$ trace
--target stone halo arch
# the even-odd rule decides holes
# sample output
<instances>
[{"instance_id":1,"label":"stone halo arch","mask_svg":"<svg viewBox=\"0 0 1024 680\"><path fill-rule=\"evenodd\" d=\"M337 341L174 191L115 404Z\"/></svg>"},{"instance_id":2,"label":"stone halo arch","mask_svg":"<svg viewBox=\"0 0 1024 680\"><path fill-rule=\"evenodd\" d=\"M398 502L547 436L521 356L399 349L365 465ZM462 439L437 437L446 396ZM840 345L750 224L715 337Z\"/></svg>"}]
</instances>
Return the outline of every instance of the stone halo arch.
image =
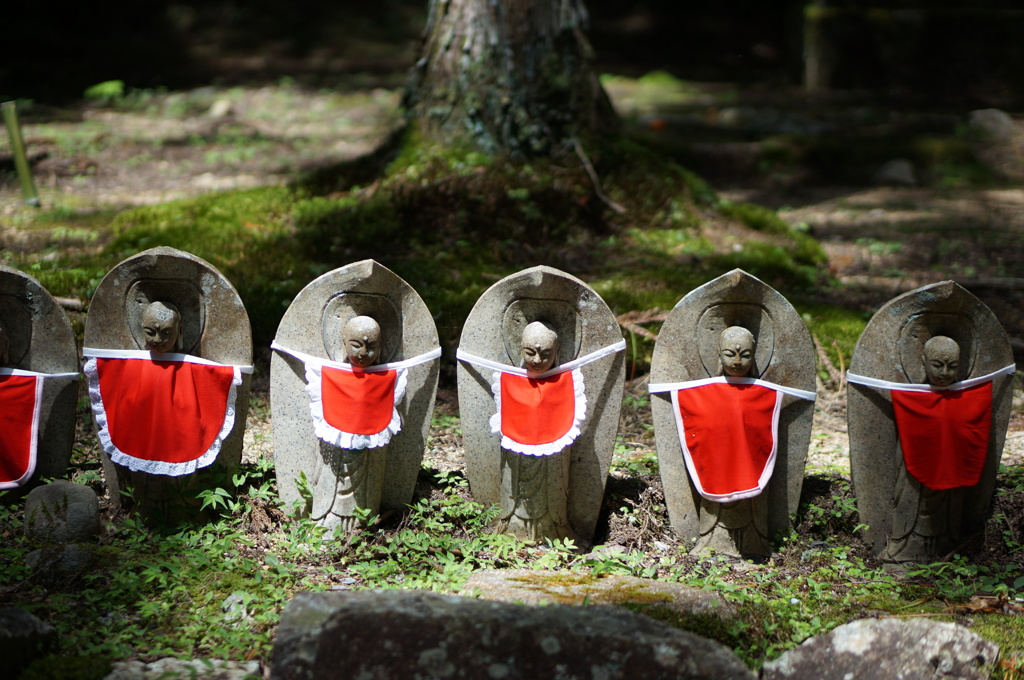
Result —
<instances>
[{"instance_id":1,"label":"stone halo arch","mask_svg":"<svg viewBox=\"0 0 1024 680\"><path fill-rule=\"evenodd\" d=\"M769 367L774 353L775 335L774 323L768 310L758 304L731 302L723 302L708 307L701 315L697 323L697 348L702 366L709 376L721 376L723 372L719 351L719 339L722 331L731 326L739 326L745 328L751 332L756 341L754 362L749 377L762 377Z\"/></svg>"},{"instance_id":2,"label":"stone halo arch","mask_svg":"<svg viewBox=\"0 0 1024 680\"><path fill-rule=\"evenodd\" d=\"M142 318L147 306L154 302L169 302L178 309L181 319L182 353L194 354L205 329L206 321L206 308L201 291L189 281L178 279L139 278L132 283L125 298L125 309L128 328L134 341L140 349L145 349L146 341L142 326Z\"/></svg>"},{"instance_id":3,"label":"stone halo arch","mask_svg":"<svg viewBox=\"0 0 1024 680\"><path fill-rule=\"evenodd\" d=\"M13 367L20 366L28 353L32 333L33 315L30 309L19 301L17 297L13 295L0 294L0 324L5 329L8 341L8 366Z\"/></svg>"},{"instance_id":4,"label":"stone halo arch","mask_svg":"<svg viewBox=\"0 0 1024 680\"><path fill-rule=\"evenodd\" d=\"M402 342L402 329L401 316L393 301L386 296L380 294L346 291L330 297L324 305L321 320L321 329L323 345L330 359L337 362L347 362L347 354L344 346L343 331L348 321L357 316L369 316L377 322L381 330L381 349L378 363L387 363L394 358Z\"/></svg>"},{"instance_id":5,"label":"stone halo arch","mask_svg":"<svg viewBox=\"0 0 1024 680\"><path fill-rule=\"evenodd\" d=\"M960 363L956 380L962 380L971 375L977 354L977 333L971 319L964 314L923 311L909 316L899 330L897 343L900 362L900 369L910 383L921 384L928 382L922 360L924 344L934 336L948 336L960 346Z\"/></svg>"},{"instance_id":6,"label":"stone halo arch","mask_svg":"<svg viewBox=\"0 0 1024 680\"><path fill-rule=\"evenodd\" d=\"M502 319L502 336L510 365L520 366L522 362L522 334L525 327L533 321L541 321L553 328L558 335L559 341L559 349L556 367L578 357L582 340L581 320L579 314L571 304L562 300L525 298L520 298L512 301L505 310Z\"/></svg>"}]
</instances>

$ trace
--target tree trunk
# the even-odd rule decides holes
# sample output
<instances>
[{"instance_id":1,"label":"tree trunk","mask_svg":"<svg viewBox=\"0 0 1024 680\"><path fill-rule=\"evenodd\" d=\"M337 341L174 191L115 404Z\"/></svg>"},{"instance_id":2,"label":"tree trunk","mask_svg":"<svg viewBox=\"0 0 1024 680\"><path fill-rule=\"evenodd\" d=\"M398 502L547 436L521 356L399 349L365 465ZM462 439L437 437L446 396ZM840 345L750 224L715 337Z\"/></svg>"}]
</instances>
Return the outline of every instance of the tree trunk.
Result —
<instances>
[{"instance_id":1,"label":"tree trunk","mask_svg":"<svg viewBox=\"0 0 1024 680\"><path fill-rule=\"evenodd\" d=\"M592 68L592 50L583 33L588 16L581 0L430 0L429 15L420 55L406 93L406 108L427 141L448 145L464 144L489 153L506 152L517 157L536 157L572 147L572 141L583 133L608 131L616 122L614 111Z\"/></svg>"}]
</instances>

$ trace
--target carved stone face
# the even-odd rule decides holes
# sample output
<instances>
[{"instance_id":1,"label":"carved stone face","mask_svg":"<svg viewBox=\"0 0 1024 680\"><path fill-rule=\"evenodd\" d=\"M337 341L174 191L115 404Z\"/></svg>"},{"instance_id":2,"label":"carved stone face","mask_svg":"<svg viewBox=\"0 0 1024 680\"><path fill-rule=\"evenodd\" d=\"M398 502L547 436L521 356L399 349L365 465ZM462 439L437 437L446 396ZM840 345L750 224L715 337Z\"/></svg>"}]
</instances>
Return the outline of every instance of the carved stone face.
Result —
<instances>
[{"instance_id":1,"label":"carved stone face","mask_svg":"<svg viewBox=\"0 0 1024 680\"><path fill-rule=\"evenodd\" d=\"M3 367L7 365L9 361L9 342L7 334L2 325L0 325L0 367Z\"/></svg>"},{"instance_id":2,"label":"carved stone face","mask_svg":"<svg viewBox=\"0 0 1024 680\"><path fill-rule=\"evenodd\" d=\"M923 361L927 379L930 384L939 387L948 386L956 380L958 374L960 349L958 343L946 336L934 336L925 343L923 353Z\"/></svg>"},{"instance_id":3,"label":"carved stone face","mask_svg":"<svg viewBox=\"0 0 1024 680\"><path fill-rule=\"evenodd\" d=\"M347 322L343 330L343 341L347 357L350 364L361 368L365 368L375 363L380 353L380 338L381 332L379 324L372 318L367 316L356 316Z\"/></svg>"},{"instance_id":4,"label":"carved stone face","mask_svg":"<svg viewBox=\"0 0 1024 680\"><path fill-rule=\"evenodd\" d=\"M554 330L549 328L541 322L536 321L530 323L524 328L522 336L522 358L525 368L532 373L540 373L549 369L554 365L557 358L559 343L558 335Z\"/></svg>"},{"instance_id":5,"label":"carved stone face","mask_svg":"<svg viewBox=\"0 0 1024 680\"><path fill-rule=\"evenodd\" d=\"M151 351L161 353L168 353L181 349L181 318L177 309L173 304L165 302L153 302L147 306L142 316L142 322L146 348Z\"/></svg>"},{"instance_id":6,"label":"carved stone face","mask_svg":"<svg viewBox=\"0 0 1024 680\"><path fill-rule=\"evenodd\" d=\"M719 354L723 369L726 375L733 377L745 377L750 373L753 363L755 348L755 341L753 336L747 329L737 326L731 326L721 332L719 344Z\"/></svg>"}]
</instances>

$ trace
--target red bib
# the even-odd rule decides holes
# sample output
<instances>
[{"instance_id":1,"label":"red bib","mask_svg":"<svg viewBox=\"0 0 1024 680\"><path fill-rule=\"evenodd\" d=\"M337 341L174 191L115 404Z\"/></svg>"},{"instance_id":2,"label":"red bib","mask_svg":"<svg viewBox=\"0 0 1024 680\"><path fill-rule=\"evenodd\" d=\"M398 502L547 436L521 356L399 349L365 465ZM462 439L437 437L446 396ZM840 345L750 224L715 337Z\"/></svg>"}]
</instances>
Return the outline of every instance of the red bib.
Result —
<instances>
[{"instance_id":1,"label":"red bib","mask_svg":"<svg viewBox=\"0 0 1024 680\"><path fill-rule=\"evenodd\" d=\"M235 367L178 361L113 358L96 358L100 398L112 449L107 451L116 461L132 468L173 475L186 473L174 471L174 466L195 461L211 451L224 429L229 407L233 419L233 403L229 403L235 378ZM156 463L135 468L130 461L117 461L115 452L139 461ZM200 465L212 464L212 458Z\"/></svg>"},{"instance_id":2,"label":"red bib","mask_svg":"<svg viewBox=\"0 0 1024 680\"><path fill-rule=\"evenodd\" d=\"M394 370L374 372L351 371L323 366L321 370L321 394L324 418L328 424L341 432L362 435L375 435L387 429L392 420L395 401L395 389L398 372Z\"/></svg>"},{"instance_id":3,"label":"red bib","mask_svg":"<svg viewBox=\"0 0 1024 680\"><path fill-rule=\"evenodd\" d=\"M41 381L39 376L3 375L0 379L0 489L13 488L21 485L31 476L35 468Z\"/></svg>"},{"instance_id":4,"label":"red bib","mask_svg":"<svg viewBox=\"0 0 1024 680\"><path fill-rule=\"evenodd\" d=\"M927 488L937 491L978 484L987 456L991 425L992 397L992 381L966 389L930 392L891 390L892 400L899 437L907 470L916 479Z\"/></svg>"},{"instance_id":5,"label":"red bib","mask_svg":"<svg viewBox=\"0 0 1024 680\"><path fill-rule=\"evenodd\" d=\"M778 407L781 401L781 393L763 385L741 385L725 383L711 383L672 392L676 403L680 438L687 465L699 493L710 500L726 502L755 496L762 492L773 470L775 460Z\"/></svg>"},{"instance_id":6,"label":"red bib","mask_svg":"<svg viewBox=\"0 0 1024 680\"><path fill-rule=\"evenodd\" d=\"M500 374L501 433L517 443L530 446L550 444L569 434L574 424L576 415L575 390L572 371L565 371L546 378L537 379L506 373Z\"/></svg>"}]
</instances>

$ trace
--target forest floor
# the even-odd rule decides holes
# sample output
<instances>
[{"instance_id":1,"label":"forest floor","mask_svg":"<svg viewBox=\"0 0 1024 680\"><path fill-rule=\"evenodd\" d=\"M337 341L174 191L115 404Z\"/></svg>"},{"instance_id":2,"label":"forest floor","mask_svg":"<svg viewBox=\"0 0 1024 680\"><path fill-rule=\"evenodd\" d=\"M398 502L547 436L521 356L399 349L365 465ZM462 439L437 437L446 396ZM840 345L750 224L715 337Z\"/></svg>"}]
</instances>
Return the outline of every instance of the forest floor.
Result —
<instances>
[{"instance_id":1,"label":"forest floor","mask_svg":"<svg viewBox=\"0 0 1024 680\"><path fill-rule=\"evenodd\" d=\"M631 134L706 178L722 199L764 205L823 243L832 283L816 292L817 301L869 315L893 296L928 283L954 277L993 309L1010 337L1019 364L1024 356L1024 185L977 180L977 169L962 157L958 133L967 113L893 112L860 101L809 99L800 92L766 94L725 85L682 84L657 78L633 80L611 78L605 83ZM43 261L69 252L96 253L114 238L109 222L122 210L224 191L287 184L298 175L370 153L402 123L397 85L383 80L374 85L311 92L287 83L264 87L207 88L175 93L129 93L112 107L97 101L74 109L30 108L22 114L23 128L42 207L25 207L6 144L0 141L0 260ZM657 464L646 376L628 380L617 442L596 542L657 556L681 546L668 524ZM814 516L839 518L841 526L827 541L849 541L854 552L869 560L867 548L854 537L843 375L849 355L832 362L823 351L802 507L818 511L798 518L797 533L809 542L819 538ZM416 497L442 496L436 474L465 470L456 390L442 384ZM273 459L268 380L258 371L250 405L243 454L245 462ZM979 562L1009 564L1020 558L1000 544L1001 526L976 535L966 553ZM1003 464L1024 465L1024 403L1018 378ZM1024 493L1003 494L998 511L1010 527L1024 527ZM785 579L808 570L797 545L780 546L778 566ZM914 183L878 182L876 175L889 161L910 159ZM76 459L96 462L100 450L90 427L79 424ZM901 136L921 144L955 149L953 154L919 154ZM108 519L118 516L108 497L102 504ZM61 214L75 217L60 227Z\"/></svg>"},{"instance_id":2,"label":"forest floor","mask_svg":"<svg viewBox=\"0 0 1024 680\"><path fill-rule=\"evenodd\" d=\"M1006 329L1020 362L1024 341L1024 185L970 182L971 167L955 154L931 161L912 150L924 144L956 146L966 113L881 110L870 102L847 97L810 98L799 90L767 93L720 84L694 84L654 77L635 80L610 77L605 84L631 133L705 176L723 199L756 203L777 210L787 222L813 234L824 246L835 285L819 292L821 301L869 313L897 294L951 277L965 284L994 310ZM264 87L202 88L182 93L135 92L69 109L30 108L22 115L23 131L43 212L94 215L90 229L33 227L32 209L25 206L9 154L0 153L0 250L45 258L56 249L100 249L112 236L103 226L120 210L227 190L286 184L298 174L368 154L402 124L399 90L385 79L372 88L359 84L329 91L308 91L288 83ZM808 470L848 472L843 366L825 366L832 379L821 385ZM649 412L627 413L624 435L635 455L652 455ZM1004 459L1006 464L1024 463L1024 418L1019 387ZM877 173L888 161L903 159L910 153L911 176L878 182ZM438 412L457 414L457 395L441 390ZM269 442L267 419L251 422L252 441ZM628 388L639 398L646 390L642 377ZM434 441L458 442L445 435ZM257 384L257 399L267 395Z\"/></svg>"}]
</instances>

